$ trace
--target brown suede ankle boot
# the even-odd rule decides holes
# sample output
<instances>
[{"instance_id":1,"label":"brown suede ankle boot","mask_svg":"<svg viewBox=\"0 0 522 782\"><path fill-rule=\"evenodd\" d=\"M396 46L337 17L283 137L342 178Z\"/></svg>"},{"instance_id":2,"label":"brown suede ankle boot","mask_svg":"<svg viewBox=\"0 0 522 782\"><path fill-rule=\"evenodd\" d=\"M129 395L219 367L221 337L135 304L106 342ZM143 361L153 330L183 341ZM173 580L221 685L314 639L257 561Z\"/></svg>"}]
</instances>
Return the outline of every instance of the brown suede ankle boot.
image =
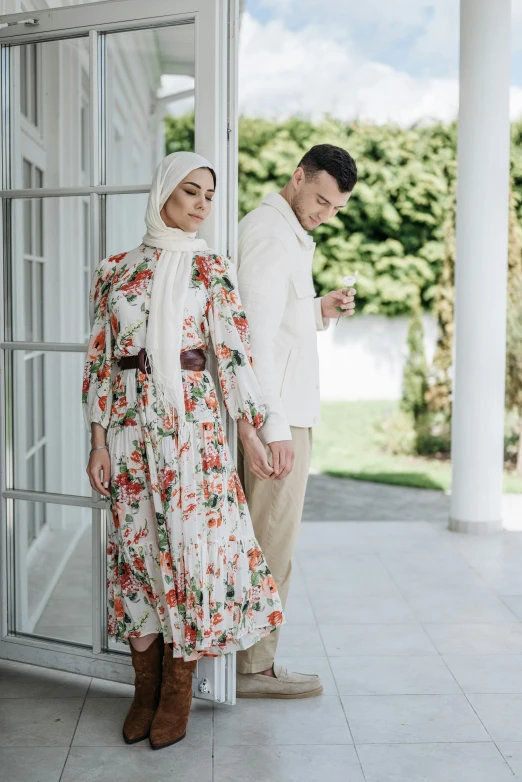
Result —
<instances>
[{"instance_id":1,"label":"brown suede ankle boot","mask_svg":"<svg viewBox=\"0 0 522 782\"><path fill-rule=\"evenodd\" d=\"M123 725L123 736L126 743L131 744L138 742L148 737L155 712L160 698L162 674L162 665L164 649L164 640L161 633L145 651L138 651L130 644L133 668L135 672L135 689L134 698Z\"/></svg>"},{"instance_id":2,"label":"brown suede ankle boot","mask_svg":"<svg viewBox=\"0 0 522 782\"><path fill-rule=\"evenodd\" d=\"M176 743L185 737L192 699L192 676L198 661L185 662L182 658L172 656L173 652L172 644L165 644L163 675L160 702L151 726L149 739L152 749L160 749Z\"/></svg>"}]
</instances>

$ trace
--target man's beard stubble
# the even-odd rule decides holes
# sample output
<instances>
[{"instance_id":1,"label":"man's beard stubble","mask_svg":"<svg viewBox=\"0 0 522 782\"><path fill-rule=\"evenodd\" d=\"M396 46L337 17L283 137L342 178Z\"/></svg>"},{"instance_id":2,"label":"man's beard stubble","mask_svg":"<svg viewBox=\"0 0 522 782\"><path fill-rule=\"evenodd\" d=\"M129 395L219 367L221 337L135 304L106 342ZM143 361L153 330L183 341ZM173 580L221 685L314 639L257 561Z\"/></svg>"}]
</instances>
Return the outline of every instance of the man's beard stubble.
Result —
<instances>
[{"instance_id":1,"label":"man's beard stubble","mask_svg":"<svg viewBox=\"0 0 522 782\"><path fill-rule=\"evenodd\" d=\"M311 229L305 225L306 219L303 207L303 199L302 194L296 193L292 200L291 206L299 222L304 229L308 231Z\"/></svg>"}]
</instances>

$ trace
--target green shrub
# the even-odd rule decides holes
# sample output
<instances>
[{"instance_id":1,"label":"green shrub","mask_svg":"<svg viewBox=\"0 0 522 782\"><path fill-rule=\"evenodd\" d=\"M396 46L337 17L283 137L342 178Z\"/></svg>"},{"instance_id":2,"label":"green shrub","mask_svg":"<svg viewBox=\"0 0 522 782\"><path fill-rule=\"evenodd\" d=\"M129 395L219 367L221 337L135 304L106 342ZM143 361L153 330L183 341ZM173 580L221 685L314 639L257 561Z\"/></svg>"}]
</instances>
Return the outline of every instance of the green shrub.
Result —
<instances>
[{"instance_id":1,"label":"green shrub","mask_svg":"<svg viewBox=\"0 0 522 782\"><path fill-rule=\"evenodd\" d=\"M427 366L424 347L424 331L420 303L417 299L410 317L407 339L408 354L403 373L403 385L401 407L403 411L412 414L414 422L426 411L425 397L427 386Z\"/></svg>"},{"instance_id":2,"label":"green shrub","mask_svg":"<svg viewBox=\"0 0 522 782\"><path fill-rule=\"evenodd\" d=\"M451 423L445 413L441 412L434 413L426 412L417 419L415 427L416 439L416 453L419 455L430 456L449 457L451 449Z\"/></svg>"},{"instance_id":3,"label":"green shrub","mask_svg":"<svg viewBox=\"0 0 522 782\"><path fill-rule=\"evenodd\" d=\"M383 413L382 417L375 422L374 427L374 437L376 445L385 453L395 455L413 455L416 451L416 435L413 416L410 412L406 412L401 409L389 409Z\"/></svg>"}]
</instances>

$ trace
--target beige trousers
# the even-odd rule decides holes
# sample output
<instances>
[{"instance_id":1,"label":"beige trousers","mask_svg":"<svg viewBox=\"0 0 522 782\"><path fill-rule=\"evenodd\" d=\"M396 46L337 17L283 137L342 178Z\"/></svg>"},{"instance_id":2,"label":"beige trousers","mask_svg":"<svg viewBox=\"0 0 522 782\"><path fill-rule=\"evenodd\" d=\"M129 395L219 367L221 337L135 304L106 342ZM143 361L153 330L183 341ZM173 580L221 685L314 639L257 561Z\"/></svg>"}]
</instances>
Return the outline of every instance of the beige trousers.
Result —
<instances>
[{"instance_id":1,"label":"beige trousers","mask_svg":"<svg viewBox=\"0 0 522 782\"><path fill-rule=\"evenodd\" d=\"M295 462L292 472L281 481L273 480L262 481L250 472L240 450L238 470L245 492L255 534L274 578L284 608L289 591L292 563L292 556L297 540L300 526L312 451L312 428L291 427L291 431L295 454ZM279 636L280 628L277 629L248 649L237 653L237 671L244 674L257 673L268 669L273 665ZM272 463L271 451L267 447L268 461Z\"/></svg>"}]
</instances>

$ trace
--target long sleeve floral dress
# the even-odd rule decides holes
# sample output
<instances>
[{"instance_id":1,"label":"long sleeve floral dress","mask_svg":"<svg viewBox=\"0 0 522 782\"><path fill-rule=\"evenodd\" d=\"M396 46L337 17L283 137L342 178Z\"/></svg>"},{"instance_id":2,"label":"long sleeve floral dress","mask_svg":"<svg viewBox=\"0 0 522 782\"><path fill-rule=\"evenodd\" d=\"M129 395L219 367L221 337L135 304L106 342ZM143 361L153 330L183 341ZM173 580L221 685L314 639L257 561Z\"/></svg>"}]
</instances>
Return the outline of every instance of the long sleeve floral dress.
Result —
<instances>
[{"instance_id":1,"label":"long sleeve floral dress","mask_svg":"<svg viewBox=\"0 0 522 782\"><path fill-rule=\"evenodd\" d=\"M95 421L106 428L111 465L109 530L107 554L108 632L119 640L159 632L167 642L173 642L173 655L193 660L199 653L220 654L247 648L284 622L280 597L254 533L245 498L226 440L211 372L183 370L186 424L181 430L176 417L167 416L156 398L152 377L138 369L119 369L118 358L136 354L144 346L154 272L161 250L142 245L134 250L104 260L94 274L90 297L92 330L84 369L82 402L87 428ZM226 408L234 419L243 418L258 428L267 416L251 363L248 326L236 289L233 271L224 258L207 251L193 255L191 278L185 304L182 349L213 349Z\"/></svg>"}]
</instances>

